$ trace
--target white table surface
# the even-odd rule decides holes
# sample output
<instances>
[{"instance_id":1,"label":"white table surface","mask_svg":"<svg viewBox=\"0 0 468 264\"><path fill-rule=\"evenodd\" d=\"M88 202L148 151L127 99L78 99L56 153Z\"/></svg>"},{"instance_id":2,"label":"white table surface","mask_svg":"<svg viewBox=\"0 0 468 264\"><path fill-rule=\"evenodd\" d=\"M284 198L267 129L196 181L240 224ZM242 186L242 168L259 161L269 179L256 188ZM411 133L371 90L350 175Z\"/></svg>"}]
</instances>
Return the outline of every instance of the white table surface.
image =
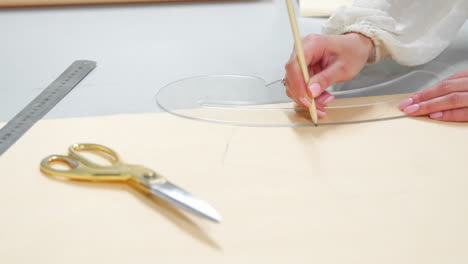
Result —
<instances>
[{"instance_id":1,"label":"white table surface","mask_svg":"<svg viewBox=\"0 0 468 264\"><path fill-rule=\"evenodd\" d=\"M76 59L97 60L98 67L53 109L44 118L55 118L133 113L143 113L161 111L155 104L154 97L159 88L171 82L185 77L212 74L239 74L261 77L268 82L278 80L284 76L284 64L288 59L293 46L293 42L284 1L280 0L264 1L222 1L186 3L164 3L144 4L0 9L0 122L8 121L49 84ZM449 66L443 74L447 75L468 67L468 27L466 23L453 43L438 59ZM319 33L325 19L315 18L299 18L300 33ZM385 63L376 68L403 69L392 63Z\"/></svg>"}]
</instances>

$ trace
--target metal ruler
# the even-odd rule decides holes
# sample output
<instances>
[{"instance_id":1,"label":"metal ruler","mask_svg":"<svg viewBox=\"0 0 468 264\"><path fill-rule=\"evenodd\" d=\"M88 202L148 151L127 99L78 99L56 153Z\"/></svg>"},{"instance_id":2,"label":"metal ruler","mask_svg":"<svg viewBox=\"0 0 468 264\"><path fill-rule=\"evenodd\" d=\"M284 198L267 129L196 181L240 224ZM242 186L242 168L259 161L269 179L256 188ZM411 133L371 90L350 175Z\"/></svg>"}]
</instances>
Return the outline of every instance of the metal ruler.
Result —
<instances>
[{"instance_id":1,"label":"metal ruler","mask_svg":"<svg viewBox=\"0 0 468 264\"><path fill-rule=\"evenodd\" d=\"M0 130L0 156L39 120L46 114L63 98L89 73L96 67L95 61L80 60L72 63L62 74L34 99L22 110L16 115L4 126Z\"/></svg>"}]
</instances>

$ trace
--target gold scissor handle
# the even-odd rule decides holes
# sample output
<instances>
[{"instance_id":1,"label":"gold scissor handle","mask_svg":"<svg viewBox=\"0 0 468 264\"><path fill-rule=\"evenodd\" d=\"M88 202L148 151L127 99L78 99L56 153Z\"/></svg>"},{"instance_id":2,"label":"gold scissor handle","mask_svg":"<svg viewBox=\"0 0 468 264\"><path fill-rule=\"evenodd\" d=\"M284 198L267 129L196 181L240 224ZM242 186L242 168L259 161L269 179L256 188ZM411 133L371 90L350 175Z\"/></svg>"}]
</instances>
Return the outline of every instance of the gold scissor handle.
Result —
<instances>
[{"instance_id":1,"label":"gold scissor handle","mask_svg":"<svg viewBox=\"0 0 468 264\"><path fill-rule=\"evenodd\" d=\"M70 146L68 150L69 152L69 156L75 159L84 165L88 167L95 168L106 168L114 166L121 164L120 158L117 153L113 150L105 146L97 144L89 143L78 143ZM78 153L81 151L88 151L95 152L99 154L104 157L111 162L111 166L105 166L97 164L86 158Z\"/></svg>"},{"instance_id":2,"label":"gold scissor handle","mask_svg":"<svg viewBox=\"0 0 468 264\"><path fill-rule=\"evenodd\" d=\"M69 156L59 155L52 155L43 159L40 165L41 171L49 175L52 175L64 177L75 180L98 181L127 181L133 176L136 166L128 165L121 162L116 152L109 148L102 145L87 143L82 143L78 144L74 144L69 147ZM105 154L108 159L112 164L108 166L99 165L79 154L80 151L89 151L96 152L101 155ZM52 167L53 163L60 163L67 166L69 168L63 170Z\"/></svg>"},{"instance_id":3,"label":"gold scissor handle","mask_svg":"<svg viewBox=\"0 0 468 264\"><path fill-rule=\"evenodd\" d=\"M68 156L60 155L51 155L46 157L41 161L40 168L41 171L46 174L51 175L64 177L75 180L89 180L94 175L95 171L90 168L86 168L75 159ZM55 163L59 163L67 166L69 169L57 169L52 166Z\"/></svg>"}]
</instances>

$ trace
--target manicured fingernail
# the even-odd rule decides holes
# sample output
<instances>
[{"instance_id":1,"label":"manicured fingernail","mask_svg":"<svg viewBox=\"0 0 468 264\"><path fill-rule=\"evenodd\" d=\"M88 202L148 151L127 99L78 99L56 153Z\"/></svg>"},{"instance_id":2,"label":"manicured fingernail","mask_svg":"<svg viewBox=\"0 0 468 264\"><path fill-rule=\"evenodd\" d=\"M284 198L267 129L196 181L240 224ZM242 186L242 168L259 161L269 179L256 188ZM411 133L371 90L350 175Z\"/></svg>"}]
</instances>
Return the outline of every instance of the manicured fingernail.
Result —
<instances>
[{"instance_id":1,"label":"manicured fingernail","mask_svg":"<svg viewBox=\"0 0 468 264\"><path fill-rule=\"evenodd\" d=\"M408 113L413 113L417 111L417 109L418 111L420 107L419 104L414 104L409 106L408 105L405 109L404 107L404 112L410 114Z\"/></svg>"},{"instance_id":2,"label":"manicured fingernail","mask_svg":"<svg viewBox=\"0 0 468 264\"><path fill-rule=\"evenodd\" d=\"M399 108L399 109L403 109L413 104L413 100L414 102L413 98L410 97L410 98L405 99L404 101L400 103Z\"/></svg>"},{"instance_id":3,"label":"manicured fingernail","mask_svg":"<svg viewBox=\"0 0 468 264\"><path fill-rule=\"evenodd\" d=\"M316 83L314 83L309 86L309 89L311 93L314 98L320 95L321 91L321 87L320 84Z\"/></svg>"},{"instance_id":4,"label":"manicured fingernail","mask_svg":"<svg viewBox=\"0 0 468 264\"><path fill-rule=\"evenodd\" d=\"M317 110L317 116L320 118L322 118L326 116L326 113L322 111L317 109L316 112Z\"/></svg>"},{"instance_id":5,"label":"manicured fingernail","mask_svg":"<svg viewBox=\"0 0 468 264\"><path fill-rule=\"evenodd\" d=\"M439 119L443 117L443 112L434 112L436 113L431 113L430 116L430 118L437 119Z\"/></svg>"},{"instance_id":6,"label":"manicured fingernail","mask_svg":"<svg viewBox=\"0 0 468 264\"><path fill-rule=\"evenodd\" d=\"M303 97L302 96L299 100L307 107L310 107L311 103L307 98Z\"/></svg>"},{"instance_id":7,"label":"manicured fingernail","mask_svg":"<svg viewBox=\"0 0 468 264\"><path fill-rule=\"evenodd\" d=\"M328 97L323 103L325 105L329 103L335 99L335 96L332 95Z\"/></svg>"}]
</instances>

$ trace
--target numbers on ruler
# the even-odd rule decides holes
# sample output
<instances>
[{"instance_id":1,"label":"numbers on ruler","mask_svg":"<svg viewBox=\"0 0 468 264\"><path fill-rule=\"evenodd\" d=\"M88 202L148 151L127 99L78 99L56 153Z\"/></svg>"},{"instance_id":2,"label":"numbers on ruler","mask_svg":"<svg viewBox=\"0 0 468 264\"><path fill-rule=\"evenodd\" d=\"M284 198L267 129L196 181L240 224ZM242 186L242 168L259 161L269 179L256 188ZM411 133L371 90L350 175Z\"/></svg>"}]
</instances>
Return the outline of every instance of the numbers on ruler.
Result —
<instances>
[{"instance_id":1,"label":"numbers on ruler","mask_svg":"<svg viewBox=\"0 0 468 264\"><path fill-rule=\"evenodd\" d=\"M81 64L74 68L75 69L65 76L60 76L62 77L60 83L53 88L49 86L46 90L44 90L43 95L36 98L39 102L35 103L29 111L27 110L22 113L18 114L18 119L15 118L3 128L8 129L0 138L0 146L4 144L8 144L10 138L14 137L18 137L22 135L36 119L39 119L45 114L40 112L43 110L51 110L47 108L48 104L53 104L57 103L61 96L60 93L65 88L70 88L66 86L72 81L76 82L76 78L80 80L91 70L95 67L93 65L91 69L85 68L81 65L88 65L91 63L90 62L84 61L80 61ZM86 71L83 77L79 74L84 72L82 71ZM76 84L75 82L71 88L73 88ZM10 125L14 125L10 129L9 128Z\"/></svg>"}]
</instances>

